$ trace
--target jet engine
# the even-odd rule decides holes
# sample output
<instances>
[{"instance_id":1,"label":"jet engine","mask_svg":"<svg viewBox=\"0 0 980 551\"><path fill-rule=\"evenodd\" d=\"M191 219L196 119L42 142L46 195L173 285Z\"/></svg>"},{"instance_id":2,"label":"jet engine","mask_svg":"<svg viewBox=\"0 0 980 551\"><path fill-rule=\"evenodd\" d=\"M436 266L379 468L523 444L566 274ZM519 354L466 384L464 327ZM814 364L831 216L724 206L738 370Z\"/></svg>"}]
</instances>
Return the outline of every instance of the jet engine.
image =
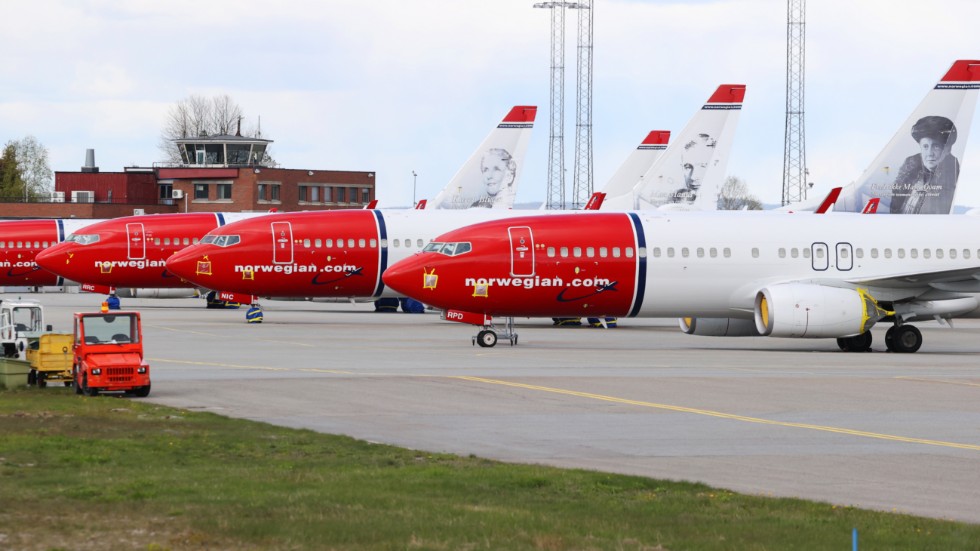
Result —
<instances>
[{"instance_id":1,"label":"jet engine","mask_svg":"<svg viewBox=\"0 0 980 551\"><path fill-rule=\"evenodd\" d=\"M754 313L756 327L761 335L777 337L804 338L836 338L858 335L868 331L879 319L894 314L880 307L877 302L866 290L832 287L817 284L790 283L774 285L763 289L756 294Z\"/></svg>"},{"instance_id":2,"label":"jet engine","mask_svg":"<svg viewBox=\"0 0 980 551\"><path fill-rule=\"evenodd\" d=\"M682 331L687 334L702 336L728 336L732 337L751 336L760 336L754 320L734 318L699 318L688 317L679 319L679 324Z\"/></svg>"}]
</instances>

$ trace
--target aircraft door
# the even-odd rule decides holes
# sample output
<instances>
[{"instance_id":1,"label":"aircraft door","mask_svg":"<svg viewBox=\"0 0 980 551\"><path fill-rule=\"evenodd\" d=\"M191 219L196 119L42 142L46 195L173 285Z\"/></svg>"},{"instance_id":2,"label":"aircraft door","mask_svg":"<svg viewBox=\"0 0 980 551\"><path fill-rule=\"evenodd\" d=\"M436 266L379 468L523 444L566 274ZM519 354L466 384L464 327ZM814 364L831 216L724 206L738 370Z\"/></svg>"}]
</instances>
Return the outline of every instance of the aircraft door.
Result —
<instances>
[{"instance_id":1,"label":"aircraft door","mask_svg":"<svg viewBox=\"0 0 980 551\"><path fill-rule=\"evenodd\" d=\"M142 223L129 223L126 225L127 233L127 257L131 260L139 260L146 258L146 245L144 227Z\"/></svg>"},{"instance_id":2,"label":"aircraft door","mask_svg":"<svg viewBox=\"0 0 980 551\"><path fill-rule=\"evenodd\" d=\"M526 277L533 276L535 271L534 258L534 247L533 238L530 227L524 226L507 228L510 239L511 251L511 275L517 277Z\"/></svg>"},{"instance_id":3,"label":"aircraft door","mask_svg":"<svg viewBox=\"0 0 980 551\"><path fill-rule=\"evenodd\" d=\"M848 271L852 269L853 265L853 254L852 245L848 243L837 243L836 248L837 269L841 271Z\"/></svg>"},{"instance_id":4,"label":"aircraft door","mask_svg":"<svg viewBox=\"0 0 980 551\"><path fill-rule=\"evenodd\" d=\"M292 234L291 223L287 222L273 222L271 225L273 248L273 264L289 264L293 263L293 238Z\"/></svg>"},{"instance_id":5,"label":"aircraft door","mask_svg":"<svg viewBox=\"0 0 980 551\"><path fill-rule=\"evenodd\" d=\"M826 271L829 267L828 245L825 243L813 243L811 246L811 250L812 268L817 271Z\"/></svg>"}]
</instances>

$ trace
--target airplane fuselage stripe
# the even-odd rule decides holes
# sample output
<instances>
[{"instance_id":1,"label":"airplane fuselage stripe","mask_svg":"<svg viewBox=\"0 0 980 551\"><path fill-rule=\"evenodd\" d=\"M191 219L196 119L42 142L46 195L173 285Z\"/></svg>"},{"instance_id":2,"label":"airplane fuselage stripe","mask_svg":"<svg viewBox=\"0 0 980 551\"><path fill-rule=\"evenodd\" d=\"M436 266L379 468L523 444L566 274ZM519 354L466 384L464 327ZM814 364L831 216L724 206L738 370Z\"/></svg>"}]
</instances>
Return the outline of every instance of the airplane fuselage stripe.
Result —
<instances>
[{"instance_id":1,"label":"airplane fuselage stripe","mask_svg":"<svg viewBox=\"0 0 980 551\"><path fill-rule=\"evenodd\" d=\"M384 289L384 284L381 277L386 269L388 261L387 240L387 233L384 219L380 210L375 209L373 212L376 218L378 231L379 243L379 266L377 283L376 288L374 293L374 297L380 297Z\"/></svg>"},{"instance_id":2,"label":"airplane fuselage stripe","mask_svg":"<svg viewBox=\"0 0 980 551\"><path fill-rule=\"evenodd\" d=\"M57 227L57 243L60 243L64 241L65 237L64 221L61 219L56 219Z\"/></svg>"},{"instance_id":3,"label":"airplane fuselage stripe","mask_svg":"<svg viewBox=\"0 0 980 551\"><path fill-rule=\"evenodd\" d=\"M215 213L217 220L217 226L220 227L225 225L226 223L224 217L222 213Z\"/></svg>"},{"instance_id":4,"label":"airplane fuselage stripe","mask_svg":"<svg viewBox=\"0 0 980 551\"><path fill-rule=\"evenodd\" d=\"M637 272L636 291L633 305L628 316L629 317L635 317L638 313L643 303L645 288L647 268L647 260L645 255L637 255L637 260L638 268ZM643 226L637 214L632 212L628 214L634 227L636 238L638 251L645 250L646 246Z\"/></svg>"}]
</instances>

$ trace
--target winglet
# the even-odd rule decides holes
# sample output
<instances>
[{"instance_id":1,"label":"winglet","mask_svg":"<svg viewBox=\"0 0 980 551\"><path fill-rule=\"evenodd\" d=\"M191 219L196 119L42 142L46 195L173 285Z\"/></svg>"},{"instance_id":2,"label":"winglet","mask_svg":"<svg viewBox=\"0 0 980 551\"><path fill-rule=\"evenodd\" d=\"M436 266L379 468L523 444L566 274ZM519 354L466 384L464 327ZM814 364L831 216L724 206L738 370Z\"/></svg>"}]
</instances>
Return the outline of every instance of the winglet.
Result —
<instances>
[{"instance_id":1,"label":"winglet","mask_svg":"<svg viewBox=\"0 0 980 551\"><path fill-rule=\"evenodd\" d=\"M606 193L600 192L594 192L585 206L582 210L599 210L603 201L606 197Z\"/></svg>"},{"instance_id":2,"label":"winglet","mask_svg":"<svg viewBox=\"0 0 980 551\"><path fill-rule=\"evenodd\" d=\"M831 209L831 208L836 202L841 192L842 187L834 187L828 194L820 205L815 212L817 214L821 214L825 213Z\"/></svg>"},{"instance_id":3,"label":"winglet","mask_svg":"<svg viewBox=\"0 0 980 551\"><path fill-rule=\"evenodd\" d=\"M424 210L427 204L427 200L426 199L423 199L419 200L415 207L416 210Z\"/></svg>"},{"instance_id":4,"label":"winglet","mask_svg":"<svg viewBox=\"0 0 980 551\"><path fill-rule=\"evenodd\" d=\"M866 205L862 211L862 214L872 214L876 213L880 200L881 199L876 197L869 199Z\"/></svg>"}]
</instances>

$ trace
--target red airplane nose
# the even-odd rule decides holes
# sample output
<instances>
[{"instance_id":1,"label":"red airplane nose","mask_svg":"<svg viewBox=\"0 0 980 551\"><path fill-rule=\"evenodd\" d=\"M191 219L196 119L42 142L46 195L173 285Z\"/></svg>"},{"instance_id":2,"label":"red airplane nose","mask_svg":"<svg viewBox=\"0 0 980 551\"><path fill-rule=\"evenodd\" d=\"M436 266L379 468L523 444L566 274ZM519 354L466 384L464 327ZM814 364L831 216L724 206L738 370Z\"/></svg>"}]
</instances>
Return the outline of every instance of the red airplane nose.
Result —
<instances>
[{"instance_id":1,"label":"red airplane nose","mask_svg":"<svg viewBox=\"0 0 980 551\"><path fill-rule=\"evenodd\" d=\"M423 268L425 255L416 254L400 261L388 267L384 272L382 278L384 284L399 293L416 298L422 289L423 277Z\"/></svg>"},{"instance_id":2,"label":"red airplane nose","mask_svg":"<svg viewBox=\"0 0 980 551\"><path fill-rule=\"evenodd\" d=\"M64 262L68 257L68 244L64 243L60 243L51 246L38 253L35 258L35 263L43 269L63 276L68 277L63 273L68 265Z\"/></svg>"},{"instance_id":3,"label":"red airplane nose","mask_svg":"<svg viewBox=\"0 0 980 551\"><path fill-rule=\"evenodd\" d=\"M166 261L166 269L170 272L178 277L189 281L193 281L198 271L198 260L201 256L192 251L196 247L192 246L177 252L170 256Z\"/></svg>"}]
</instances>

